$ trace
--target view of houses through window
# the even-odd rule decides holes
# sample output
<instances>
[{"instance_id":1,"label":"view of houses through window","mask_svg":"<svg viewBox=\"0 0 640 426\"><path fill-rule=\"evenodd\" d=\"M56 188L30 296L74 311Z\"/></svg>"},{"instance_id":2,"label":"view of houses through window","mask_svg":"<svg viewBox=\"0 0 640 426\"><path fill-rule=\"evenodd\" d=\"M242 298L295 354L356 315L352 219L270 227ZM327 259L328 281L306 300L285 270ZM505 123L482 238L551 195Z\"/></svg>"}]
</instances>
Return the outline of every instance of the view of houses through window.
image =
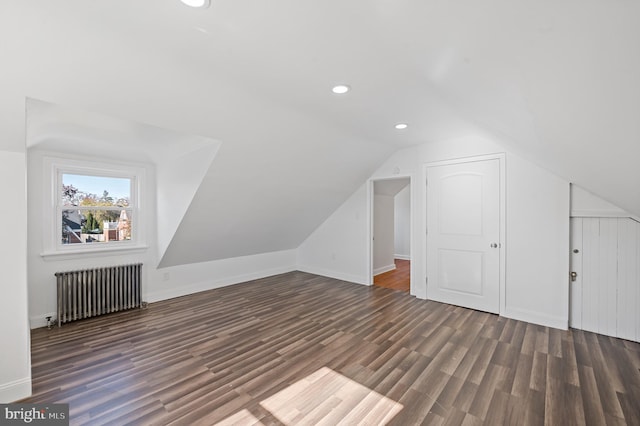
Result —
<instances>
[{"instance_id":1,"label":"view of houses through window","mask_svg":"<svg viewBox=\"0 0 640 426\"><path fill-rule=\"evenodd\" d=\"M131 199L132 179L128 178L84 175L62 173L59 197L59 213L62 221L61 234L61 241L62 245L73 244L102 243L131 240L132 236L132 214L134 207Z\"/></svg>"}]
</instances>

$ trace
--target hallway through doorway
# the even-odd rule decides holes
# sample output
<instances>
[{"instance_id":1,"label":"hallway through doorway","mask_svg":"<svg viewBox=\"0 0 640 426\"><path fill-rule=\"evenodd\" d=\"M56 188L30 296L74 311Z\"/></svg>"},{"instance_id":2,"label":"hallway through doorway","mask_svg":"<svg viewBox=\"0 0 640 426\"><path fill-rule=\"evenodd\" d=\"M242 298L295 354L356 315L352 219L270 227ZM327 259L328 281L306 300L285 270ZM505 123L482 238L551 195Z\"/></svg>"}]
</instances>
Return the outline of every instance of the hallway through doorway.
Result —
<instances>
[{"instance_id":1,"label":"hallway through doorway","mask_svg":"<svg viewBox=\"0 0 640 426\"><path fill-rule=\"evenodd\" d=\"M395 259L394 262L396 266L396 269L378 275L374 277L374 286L382 287L397 290L403 291L408 293L410 290L410 260Z\"/></svg>"}]
</instances>

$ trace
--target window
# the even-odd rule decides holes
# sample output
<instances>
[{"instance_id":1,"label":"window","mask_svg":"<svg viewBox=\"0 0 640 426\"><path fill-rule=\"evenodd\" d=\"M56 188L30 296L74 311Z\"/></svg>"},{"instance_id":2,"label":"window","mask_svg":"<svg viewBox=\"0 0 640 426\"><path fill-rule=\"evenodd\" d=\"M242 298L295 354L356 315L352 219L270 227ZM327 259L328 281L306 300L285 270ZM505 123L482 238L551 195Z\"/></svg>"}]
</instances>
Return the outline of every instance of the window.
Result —
<instances>
[{"instance_id":1,"label":"window","mask_svg":"<svg viewBox=\"0 0 640 426\"><path fill-rule=\"evenodd\" d=\"M131 198L132 178L86 175L67 173L62 172L60 178L60 195L58 209L58 216L61 220L61 244L82 244L105 243L119 241L131 241L133 221L134 217Z\"/></svg>"},{"instance_id":2,"label":"window","mask_svg":"<svg viewBox=\"0 0 640 426\"><path fill-rule=\"evenodd\" d=\"M45 255L123 249L142 248L139 196L139 190L144 173L143 169L72 160L46 158L46 167L50 172L52 187L51 208L47 214L51 218L45 223L50 223L49 242L45 242Z\"/></svg>"}]
</instances>

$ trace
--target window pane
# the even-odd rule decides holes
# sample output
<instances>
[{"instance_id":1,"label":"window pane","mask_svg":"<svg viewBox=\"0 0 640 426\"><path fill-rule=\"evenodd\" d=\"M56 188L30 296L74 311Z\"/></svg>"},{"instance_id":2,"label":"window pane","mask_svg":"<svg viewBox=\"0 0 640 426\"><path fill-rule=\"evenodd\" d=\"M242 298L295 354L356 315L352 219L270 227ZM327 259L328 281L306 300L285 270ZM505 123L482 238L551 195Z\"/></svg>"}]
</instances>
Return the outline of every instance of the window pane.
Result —
<instances>
[{"instance_id":1,"label":"window pane","mask_svg":"<svg viewBox=\"0 0 640 426\"><path fill-rule=\"evenodd\" d=\"M72 174L62 174L62 180L61 201L63 206L109 206L128 207L130 204L131 190L131 179L127 178L118 178Z\"/></svg>"},{"instance_id":2,"label":"window pane","mask_svg":"<svg viewBox=\"0 0 640 426\"><path fill-rule=\"evenodd\" d=\"M132 232L132 210L128 209L123 209L119 211L102 209L88 210L67 209L62 211L62 231L61 240L62 244L76 244L101 243L131 240Z\"/></svg>"}]
</instances>

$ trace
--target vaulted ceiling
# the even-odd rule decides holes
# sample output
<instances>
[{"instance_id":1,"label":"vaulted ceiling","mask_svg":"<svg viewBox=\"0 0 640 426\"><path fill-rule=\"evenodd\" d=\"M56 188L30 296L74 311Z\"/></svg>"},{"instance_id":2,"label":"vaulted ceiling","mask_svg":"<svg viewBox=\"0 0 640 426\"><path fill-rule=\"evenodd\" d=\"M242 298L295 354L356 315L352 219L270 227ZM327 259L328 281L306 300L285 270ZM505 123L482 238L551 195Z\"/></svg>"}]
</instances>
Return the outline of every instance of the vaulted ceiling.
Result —
<instances>
[{"instance_id":1,"label":"vaulted ceiling","mask_svg":"<svg viewBox=\"0 0 640 426\"><path fill-rule=\"evenodd\" d=\"M6 149L23 150L25 96L218 140L221 147L165 253L165 265L181 264L295 247L386 158L400 147L477 134L490 135L541 166L640 216L640 42L640 3L628 0L504 1L438 0L313 1L309 0L213 0L212 7L202 10L186 7L177 0L13 0L0 2L0 117L0 145ZM339 97L329 90L336 83L349 83L352 91ZM399 122L409 122L409 128L399 132L392 127Z\"/></svg>"}]
</instances>

